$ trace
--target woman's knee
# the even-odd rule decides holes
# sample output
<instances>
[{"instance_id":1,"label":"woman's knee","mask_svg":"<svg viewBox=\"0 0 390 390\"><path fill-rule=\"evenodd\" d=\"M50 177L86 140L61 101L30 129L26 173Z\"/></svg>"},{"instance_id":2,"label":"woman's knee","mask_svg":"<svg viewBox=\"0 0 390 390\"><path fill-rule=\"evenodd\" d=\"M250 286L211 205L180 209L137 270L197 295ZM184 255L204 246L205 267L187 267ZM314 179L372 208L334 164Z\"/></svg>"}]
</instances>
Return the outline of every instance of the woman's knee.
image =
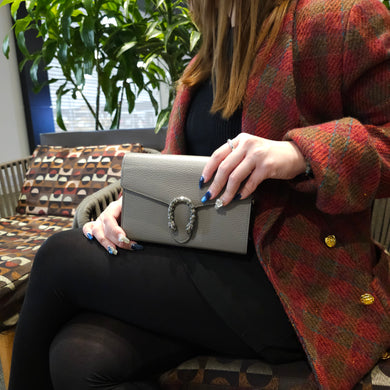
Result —
<instances>
[{"instance_id":1,"label":"woman's knee","mask_svg":"<svg viewBox=\"0 0 390 390\"><path fill-rule=\"evenodd\" d=\"M94 388L149 389L154 388L154 383L162 372L195 355L194 350L183 343L168 339L113 318L96 313L84 312L76 317L62 328L53 341L50 348L50 369L55 390L67 389L71 390ZM143 382L144 377L153 381L149 382ZM114 387L115 383L119 387Z\"/></svg>"},{"instance_id":2,"label":"woman's knee","mask_svg":"<svg viewBox=\"0 0 390 390\"><path fill-rule=\"evenodd\" d=\"M77 261L77 258L81 256L83 251L86 252L88 249L88 240L83 236L81 231L79 229L75 230L70 230L57 233L49 237L42 245L39 249L35 257L33 265L33 271L41 270L47 272L51 272L52 269L57 269L63 265L69 267L73 261Z\"/></svg>"},{"instance_id":3,"label":"woman's knee","mask_svg":"<svg viewBox=\"0 0 390 390\"><path fill-rule=\"evenodd\" d=\"M114 385L128 381L137 366L137 353L128 344L123 336L118 330L117 321L94 313L85 313L78 316L63 327L52 342L50 349L50 369L53 385L56 390L98 388L110 388Z\"/></svg>"}]
</instances>

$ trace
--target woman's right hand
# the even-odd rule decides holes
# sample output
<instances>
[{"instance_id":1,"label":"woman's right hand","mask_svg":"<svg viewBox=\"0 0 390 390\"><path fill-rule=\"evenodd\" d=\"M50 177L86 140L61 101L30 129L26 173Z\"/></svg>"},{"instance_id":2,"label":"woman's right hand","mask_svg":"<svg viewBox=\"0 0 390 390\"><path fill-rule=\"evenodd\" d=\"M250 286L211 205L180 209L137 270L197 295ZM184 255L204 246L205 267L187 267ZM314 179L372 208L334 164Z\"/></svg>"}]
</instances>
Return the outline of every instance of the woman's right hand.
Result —
<instances>
[{"instance_id":1,"label":"woman's right hand","mask_svg":"<svg viewBox=\"0 0 390 390\"><path fill-rule=\"evenodd\" d=\"M96 221L92 221L85 224L82 229L85 236L91 240L94 238L111 254L115 255L118 253L116 248L120 248L128 250L139 250L144 248L135 242L129 239L123 229L119 226L118 221L120 219L122 208L122 198L118 199L118 200L111 202L105 210L99 216Z\"/></svg>"}]
</instances>

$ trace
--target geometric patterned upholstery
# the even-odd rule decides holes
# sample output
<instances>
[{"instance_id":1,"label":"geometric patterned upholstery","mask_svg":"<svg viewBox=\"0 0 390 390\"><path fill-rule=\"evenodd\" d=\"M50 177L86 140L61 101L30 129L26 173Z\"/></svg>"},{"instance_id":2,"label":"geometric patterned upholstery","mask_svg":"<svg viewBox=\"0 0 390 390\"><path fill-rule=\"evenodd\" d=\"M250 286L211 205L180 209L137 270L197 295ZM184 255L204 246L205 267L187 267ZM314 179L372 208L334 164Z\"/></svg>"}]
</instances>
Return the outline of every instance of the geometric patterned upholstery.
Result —
<instances>
[{"instance_id":1,"label":"geometric patterned upholstery","mask_svg":"<svg viewBox=\"0 0 390 390\"><path fill-rule=\"evenodd\" d=\"M38 146L33 153L30 165L23 184L16 211L21 214L73 216L78 205L87 195L91 194L113 182L119 179L123 155L128 152L143 152L143 147L139 144L123 144L121 145L109 145L72 147L50 146Z\"/></svg>"},{"instance_id":2,"label":"geometric patterned upholstery","mask_svg":"<svg viewBox=\"0 0 390 390\"><path fill-rule=\"evenodd\" d=\"M184 389L189 390L286 390L308 390L317 388L313 381L313 376L307 361L300 361L283 364L271 364L265 363L260 360L241 359L207 356L200 356L183 363L177 367L164 373L160 378L160 385L163 389L174 390ZM380 361L374 369L363 378L359 384L355 386L353 390L381 390L390 389L390 359Z\"/></svg>"},{"instance_id":3,"label":"geometric patterned upholstery","mask_svg":"<svg viewBox=\"0 0 390 390\"><path fill-rule=\"evenodd\" d=\"M34 257L39 248L48 237L57 232L72 228L73 218L76 208L84 198L120 178L122 159L126 152L145 152L143 145L137 144L106 145L74 147L48 146L38 146L33 153L30 164L25 177L16 210L17 214L13 216L0 219L0 332L16 323L27 285Z\"/></svg>"},{"instance_id":4,"label":"geometric patterned upholstery","mask_svg":"<svg viewBox=\"0 0 390 390\"><path fill-rule=\"evenodd\" d=\"M16 215L5 218L0 218L0 325L0 331L14 324L17 319L17 314L20 309L31 268L34 257L39 248L46 239L53 234L60 231L72 228L72 218L56 216L39 215Z\"/></svg>"}]
</instances>

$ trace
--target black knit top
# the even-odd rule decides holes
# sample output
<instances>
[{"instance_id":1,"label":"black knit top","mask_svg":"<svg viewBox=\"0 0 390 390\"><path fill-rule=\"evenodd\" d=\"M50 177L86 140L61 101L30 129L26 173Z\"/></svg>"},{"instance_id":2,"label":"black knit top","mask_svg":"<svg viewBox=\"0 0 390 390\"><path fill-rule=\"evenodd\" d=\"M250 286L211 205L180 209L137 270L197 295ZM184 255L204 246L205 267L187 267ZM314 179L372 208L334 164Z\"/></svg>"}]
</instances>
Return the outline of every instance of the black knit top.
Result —
<instances>
[{"instance_id":1,"label":"black knit top","mask_svg":"<svg viewBox=\"0 0 390 390\"><path fill-rule=\"evenodd\" d=\"M186 137L187 154L196 155L208 156L220 146L226 143L227 139L231 139L238 135L241 131L241 124L242 110L238 109L228 120L223 119L220 113L212 114L210 112L213 100L213 94L211 81L209 80L200 85L193 96L186 121L186 129L185 133Z\"/></svg>"}]
</instances>

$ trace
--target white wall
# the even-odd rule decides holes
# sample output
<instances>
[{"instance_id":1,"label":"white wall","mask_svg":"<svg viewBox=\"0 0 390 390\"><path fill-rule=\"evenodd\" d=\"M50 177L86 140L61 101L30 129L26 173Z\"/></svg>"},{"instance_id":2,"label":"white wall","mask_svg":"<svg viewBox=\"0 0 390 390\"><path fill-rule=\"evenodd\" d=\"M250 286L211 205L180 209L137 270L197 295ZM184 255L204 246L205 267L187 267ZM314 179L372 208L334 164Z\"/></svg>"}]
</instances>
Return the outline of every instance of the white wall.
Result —
<instances>
[{"instance_id":1,"label":"white wall","mask_svg":"<svg viewBox=\"0 0 390 390\"><path fill-rule=\"evenodd\" d=\"M0 163L25 157L29 155L28 141L24 111L17 63L13 36L10 40L11 45L10 56L8 61L0 50ZM2 42L11 27L11 23L8 6L0 8L0 49L1 51Z\"/></svg>"}]
</instances>

